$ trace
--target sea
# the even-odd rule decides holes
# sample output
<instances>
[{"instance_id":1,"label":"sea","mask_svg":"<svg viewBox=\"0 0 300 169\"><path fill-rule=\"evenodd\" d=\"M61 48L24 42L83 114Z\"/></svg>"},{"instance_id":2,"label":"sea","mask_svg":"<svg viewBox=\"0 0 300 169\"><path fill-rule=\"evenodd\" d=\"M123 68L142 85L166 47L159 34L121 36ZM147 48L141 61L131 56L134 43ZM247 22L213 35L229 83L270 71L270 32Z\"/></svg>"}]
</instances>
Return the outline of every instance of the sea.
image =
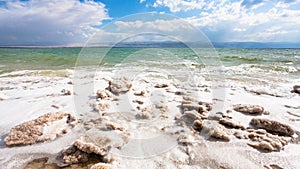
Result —
<instances>
[{"instance_id":1,"label":"sea","mask_svg":"<svg viewBox=\"0 0 300 169\"><path fill-rule=\"evenodd\" d=\"M126 70L130 72L140 72L159 71L179 79L190 75L200 77L207 80L218 79L239 83L258 85L265 87L268 86L268 90L275 89L277 85L285 86L289 88L300 80L300 49L294 48L295 49L283 48L278 49L272 48L212 48L194 48L194 49L182 47L173 48L171 47L161 48L156 47L152 48L136 47L116 47L112 48L98 47L92 47L88 48L76 47L20 48L15 48L11 47L7 48L0 48L0 76L5 76L10 73L21 71L36 71L53 74L56 70L61 73L61 70L75 70L80 66L93 66L106 71L117 71L119 75L121 70Z\"/></svg>"}]
</instances>

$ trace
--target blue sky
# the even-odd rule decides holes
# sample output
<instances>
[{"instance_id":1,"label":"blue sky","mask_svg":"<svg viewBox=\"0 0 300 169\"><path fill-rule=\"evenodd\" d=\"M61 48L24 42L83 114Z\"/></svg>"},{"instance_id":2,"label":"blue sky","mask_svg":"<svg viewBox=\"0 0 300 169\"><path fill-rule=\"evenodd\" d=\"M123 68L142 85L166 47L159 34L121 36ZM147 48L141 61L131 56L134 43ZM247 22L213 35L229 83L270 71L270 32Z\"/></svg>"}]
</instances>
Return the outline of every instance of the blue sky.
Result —
<instances>
[{"instance_id":1,"label":"blue sky","mask_svg":"<svg viewBox=\"0 0 300 169\"><path fill-rule=\"evenodd\" d=\"M97 0L93 1L83 0L11 0L0 1L0 46L9 45L13 46L24 45L64 45L68 46L85 44L87 40L96 33L105 35L102 39L109 39L126 37L126 34L133 34L137 31L162 31L173 34L183 35L189 31L189 24L200 30L207 36L210 41L219 42L300 42L300 0L201 0ZM137 17L133 19L118 21L120 19L129 15L144 12L154 12L162 15L169 14L179 18L166 21L162 21L158 18L145 19ZM115 30L102 29L110 24L115 24Z\"/></svg>"}]
</instances>

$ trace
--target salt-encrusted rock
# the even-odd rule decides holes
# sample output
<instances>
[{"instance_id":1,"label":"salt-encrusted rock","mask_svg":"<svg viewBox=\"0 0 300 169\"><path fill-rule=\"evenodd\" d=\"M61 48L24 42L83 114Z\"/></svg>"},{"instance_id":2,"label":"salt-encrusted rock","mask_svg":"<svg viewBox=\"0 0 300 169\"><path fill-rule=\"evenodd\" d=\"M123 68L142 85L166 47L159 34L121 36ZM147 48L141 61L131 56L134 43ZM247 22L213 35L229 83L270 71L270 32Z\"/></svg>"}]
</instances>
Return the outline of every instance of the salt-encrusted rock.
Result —
<instances>
[{"instance_id":1,"label":"salt-encrusted rock","mask_svg":"<svg viewBox=\"0 0 300 169\"><path fill-rule=\"evenodd\" d=\"M107 127L113 130L118 130L123 131L126 129L124 127L119 124L112 122L107 122L106 125Z\"/></svg>"},{"instance_id":2,"label":"salt-encrusted rock","mask_svg":"<svg viewBox=\"0 0 300 169\"><path fill-rule=\"evenodd\" d=\"M102 163L98 163L92 166L91 167L90 169L116 169L116 168L109 164Z\"/></svg>"},{"instance_id":3,"label":"salt-encrusted rock","mask_svg":"<svg viewBox=\"0 0 300 169\"><path fill-rule=\"evenodd\" d=\"M25 145L32 144L40 142L48 141L49 140L53 140L59 136L62 135L66 134L70 128L74 127L77 121L75 117L70 114L61 112L56 112L58 113L48 113L37 118L37 119L23 123L11 129L9 134L5 139L5 144L8 146Z\"/></svg>"},{"instance_id":4,"label":"salt-encrusted rock","mask_svg":"<svg viewBox=\"0 0 300 169\"><path fill-rule=\"evenodd\" d=\"M193 122L193 126L192 126L195 130L200 131L202 129L203 125L202 120L196 120Z\"/></svg>"},{"instance_id":5,"label":"salt-encrusted rock","mask_svg":"<svg viewBox=\"0 0 300 169\"><path fill-rule=\"evenodd\" d=\"M258 105L242 104L237 104L233 106L233 108L235 111L242 112L242 113L255 115L268 114L268 112L264 110L264 108L263 107Z\"/></svg>"},{"instance_id":6,"label":"salt-encrusted rock","mask_svg":"<svg viewBox=\"0 0 300 169\"><path fill-rule=\"evenodd\" d=\"M261 132L252 132L248 134L248 138L253 142L251 142L247 144L257 149L261 150L274 151L278 151L282 150L285 145L287 145L288 141L287 139L281 136L270 134L269 133L265 134L258 134Z\"/></svg>"},{"instance_id":7,"label":"salt-encrusted rock","mask_svg":"<svg viewBox=\"0 0 300 169\"><path fill-rule=\"evenodd\" d=\"M109 81L109 85L106 89L113 93L113 94L117 95L125 93L129 91L132 86L132 85L124 76L123 78L112 80L114 81Z\"/></svg>"},{"instance_id":8,"label":"salt-encrusted rock","mask_svg":"<svg viewBox=\"0 0 300 169\"><path fill-rule=\"evenodd\" d=\"M111 163L113 160L115 158L108 154L112 147L120 147L125 143L123 137L125 137L125 133L121 134L114 131L108 131L111 133L107 135L107 131L103 132L99 132L99 130L95 129L93 131L93 128L91 132L91 130L87 131L86 135L83 136L76 140L75 141L70 147L66 149L61 151L61 156L59 156L65 164L72 164L81 163L85 162L91 158L95 158L99 160L101 160L97 162Z\"/></svg>"},{"instance_id":9,"label":"salt-encrusted rock","mask_svg":"<svg viewBox=\"0 0 300 169\"><path fill-rule=\"evenodd\" d=\"M153 87L158 88L164 88L168 87L168 84L162 83L161 84L157 84Z\"/></svg>"},{"instance_id":10,"label":"salt-encrusted rock","mask_svg":"<svg viewBox=\"0 0 300 169\"><path fill-rule=\"evenodd\" d=\"M292 92L300 94L300 85L294 85L293 88Z\"/></svg>"},{"instance_id":11,"label":"salt-encrusted rock","mask_svg":"<svg viewBox=\"0 0 300 169\"><path fill-rule=\"evenodd\" d=\"M180 117L179 121L185 122L184 123L188 126L192 126L195 120L201 120L201 116L200 115L197 111L193 110L191 111L185 111L183 115Z\"/></svg>"},{"instance_id":12,"label":"salt-encrusted rock","mask_svg":"<svg viewBox=\"0 0 300 169\"><path fill-rule=\"evenodd\" d=\"M160 117L167 118L168 118L168 112L169 110L167 105L163 103L157 103L156 105L155 103L155 108L159 110L160 112Z\"/></svg>"},{"instance_id":13,"label":"salt-encrusted rock","mask_svg":"<svg viewBox=\"0 0 300 169\"><path fill-rule=\"evenodd\" d=\"M178 143L182 145L192 145L194 142L195 144L195 142L192 135L188 135L186 134L184 135L180 135L177 140Z\"/></svg>"},{"instance_id":14,"label":"salt-encrusted rock","mask_svg":"<svg viewBox=\"0 0 300 169\"><path fill-rule=\"evenodd\" d=\"M101 156L103 156L107 154L111 147L109 146L105 147L107 146L100 145L93 142L89 142L83 139L79 139L74 142L74 146L75 146L82 151L88 153L88 154L93 153L97 154Z\"/></svg>"},{"instance_id":15,"label":"salt-encrusted rock","mask_svg":"<svg viewBox=\"0 0 300 169\"><path fill-rule=\"evenodd\" d=\"M211 111L212 109L212 103L209 103L200 101L200 102L197 103L200 105L205 106L206 110L207 111Z\"/></svg>"},{"instance_id":16,"label":"salt-encrusted rock","mask_svg":"<svg viewBox=\"0 0 300 169\"><path fill-rule=\"evenodd\" d=\"M92 105L92 106L94 110L95 111L99 112L104 111L108 109L109 109L110 105L107 103L95 103L93 104Z\"/></svg>"},{"instance_id":17,"label":"salt-encrusted rock","mask_svg":"<svg viewBox=\"0 0 300 169\"><path fill-rule=\"evenodd\" d=\"M97 98L104 99L108 99L112 97L112 93L110 91L106 90L98 90L96 94L97 96Z\"/></svg>"},{"instance_id":18,"label":"salt-encrusted rock","mask_svg":"<svg viewBox=\"0 0 300 169\"><path fill-rule=\"evenodd\" d=\"M202 122L199 120L195 120L193 126L193 128L199 131L201 131L202 134L208 135L208 136L213 138L218 139L225 141L230 141L230 137L227 132L225 127L221 125L216 122L206 120Z\"/></svg>"},{"instance_id":19,"label":"salt-encrusted rock","mask_svg":"<svg viewBox=\"0 0 300 169\"><path fill-rule=\"evenodd\" d=\"M70 147L66 149L61 151L62 157L63 162L66 164L72 164L83 163L88 161L90 155L87 153L82 151L75 146L74 145L70 146Z\"/></svg>"},{"instance_id":20,"label":"salt-encrusted rock","mask_svg":"<svg viewBox=\"0 0 300 169\"><path fill-rule=\"evenodd\" d=\"M143 101L139 100L134 100L131 102L135 103L140 104L140 105L144 103Z\"/></svg>"},{"instance_id":21,"label":"salt-encrusted rock","mask_svg":"<svg viewBox=\"0 0 300 169\"><path fill-rule=\"evenodd\" d=\"M208 110L208 108L206 106L197 104L198 103L194 103L186 104L188 103L183 103L182 106L183 111L190 111L194 110L200 113L207 112Z\"/></svg>"},{"instance_id":22,"label":"salt-encrusted rock","mask_svg":"<svg viewBox=\"0 0 300 169\"><path fill-rule=\"evenodd\" d=\"M219 120L219 123L227 127L239 129L245 130L246 128L246 127L236 122L231 119L225 118L223 118Z\"/></svg>"},{"instance_id":23,"label":"salt-encrusted rock","mask_svg":"<svg viewBox=\"0 0 300 169\"><path fill-rule=\"evenodd\" d=\"M70 90L62 89L61 93L64 95L71 95L72 93Z\"/></svg>"},{"instance_id":24,"label":"salt-encrusted rock","mask_svg":"<svg viewBox=\"0 0 300 169\"><path fill-rule=\"evenodd\" d=\"M142 111L137 114L136 115L136 119L148 119L152 118L152 115L150 111L143 109Z\"/></svg>"},{"instance_id":25,"label":"salt-encrusted rock","mask_svg":"<svg viewBox=\"0 0 300 169\"><path fill-rule=\"evenodd\" d=\"M177 91L173 94L178 95L184 95L184 92L180 91Z\"/></svg>"},{"instance_id":26,"label":"salt-encrusted rock","mask_svg":"<svg viewBox=\"0 0 300 169\"><path fill-rule=\"evenodd\" d=\"M134 92L134 95L139 96L145 96L146 93L148 93L144 90L142 90L138 92Z\"/></svg>"},{"instance_id":27,"label":"salt-encrusted rock","mask_svg":"<svg viewBox=\"0 0 300 169\"><path fill-rule=\"evenodd\" d=\"M276 121L268 119L260 118L253 118L250 123L252 125L255 127L267 130L269 132L278 134L282 135L291 136L295 133L293 129L289 125L281 123L281 122Z\"/></svg>"}]
</instances>

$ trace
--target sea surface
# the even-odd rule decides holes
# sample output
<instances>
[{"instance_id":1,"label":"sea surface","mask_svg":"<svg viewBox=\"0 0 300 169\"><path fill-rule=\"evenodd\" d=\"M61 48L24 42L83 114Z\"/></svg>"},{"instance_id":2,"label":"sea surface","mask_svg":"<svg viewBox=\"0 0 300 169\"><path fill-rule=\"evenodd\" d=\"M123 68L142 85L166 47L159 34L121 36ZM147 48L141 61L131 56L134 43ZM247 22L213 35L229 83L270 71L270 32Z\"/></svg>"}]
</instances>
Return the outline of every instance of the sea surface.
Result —
<instances>
[{"instance_id":1,"label":"sea surface","mask_svg":"<svg viewBox=\"0 0 300 169\"><path fill-rule=\"evenodd\" d=\"M265 76L273 77L275 81L283 78L292 79L300 79L300 49L249 49L225 48L209 49L169 48L135 48L130 48L0 48L0 74L24 70L54 70L73 69L77 66L87 65L91 65L109 69L130 67L134 72L134 69L140 70L146 68L157 68L176 71L180 71L200 73L205 76L205 72L211 72L230 78L235 78L241 80L252 76L261 78Z\"/></svg>"}]
</instances>

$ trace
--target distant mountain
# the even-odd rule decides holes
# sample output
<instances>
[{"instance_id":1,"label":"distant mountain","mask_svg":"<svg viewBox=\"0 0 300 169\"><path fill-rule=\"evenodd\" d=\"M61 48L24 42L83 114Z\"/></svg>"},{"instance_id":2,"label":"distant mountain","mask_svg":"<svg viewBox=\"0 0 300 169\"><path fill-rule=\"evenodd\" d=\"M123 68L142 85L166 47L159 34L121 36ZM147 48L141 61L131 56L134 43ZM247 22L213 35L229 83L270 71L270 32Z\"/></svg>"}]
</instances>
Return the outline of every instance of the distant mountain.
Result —
<instances>
[{"instance_id":1,"label":"distant mountain","mask_svg":"<svg viewBox=\"0 0 300 169\"><path fill-rule=\"evenodd\" d=\"M219 48L299 48L300 50L300 42L291 43L289 42L214 42L210 43L206 42L207 43L201 42L190 42L186 43L178 42L167 41L164 41L160 42L122 42L114 45L112 44L107 43L99 44L90 44L87 46L94 47L122 47L127 48L131 47L140 48L176 48L197 47L208 48L212 47ZM78 44L79 45L67 46L52 46L40 45L36 46L34 45L12 46L0 46L0 48L3 47L12 47L33 48L50 48L71 47L83 47L86 45L82 45Z\"/></svg>"},{"instance_id":2,"label":"distant mountain","mask_svg":"<svg viewBox=\"0 0 300 169\"><path fill-rule=\"evenodd\" d=\"M174 42L124 42L116 44L115 47L172 47L176 48L181 47L211 47L211 45L216 48L300 48L300 42L298 43L272 42L215 42L209 43L195 42L186 43Z\"/></svg>"}]
</instances>

